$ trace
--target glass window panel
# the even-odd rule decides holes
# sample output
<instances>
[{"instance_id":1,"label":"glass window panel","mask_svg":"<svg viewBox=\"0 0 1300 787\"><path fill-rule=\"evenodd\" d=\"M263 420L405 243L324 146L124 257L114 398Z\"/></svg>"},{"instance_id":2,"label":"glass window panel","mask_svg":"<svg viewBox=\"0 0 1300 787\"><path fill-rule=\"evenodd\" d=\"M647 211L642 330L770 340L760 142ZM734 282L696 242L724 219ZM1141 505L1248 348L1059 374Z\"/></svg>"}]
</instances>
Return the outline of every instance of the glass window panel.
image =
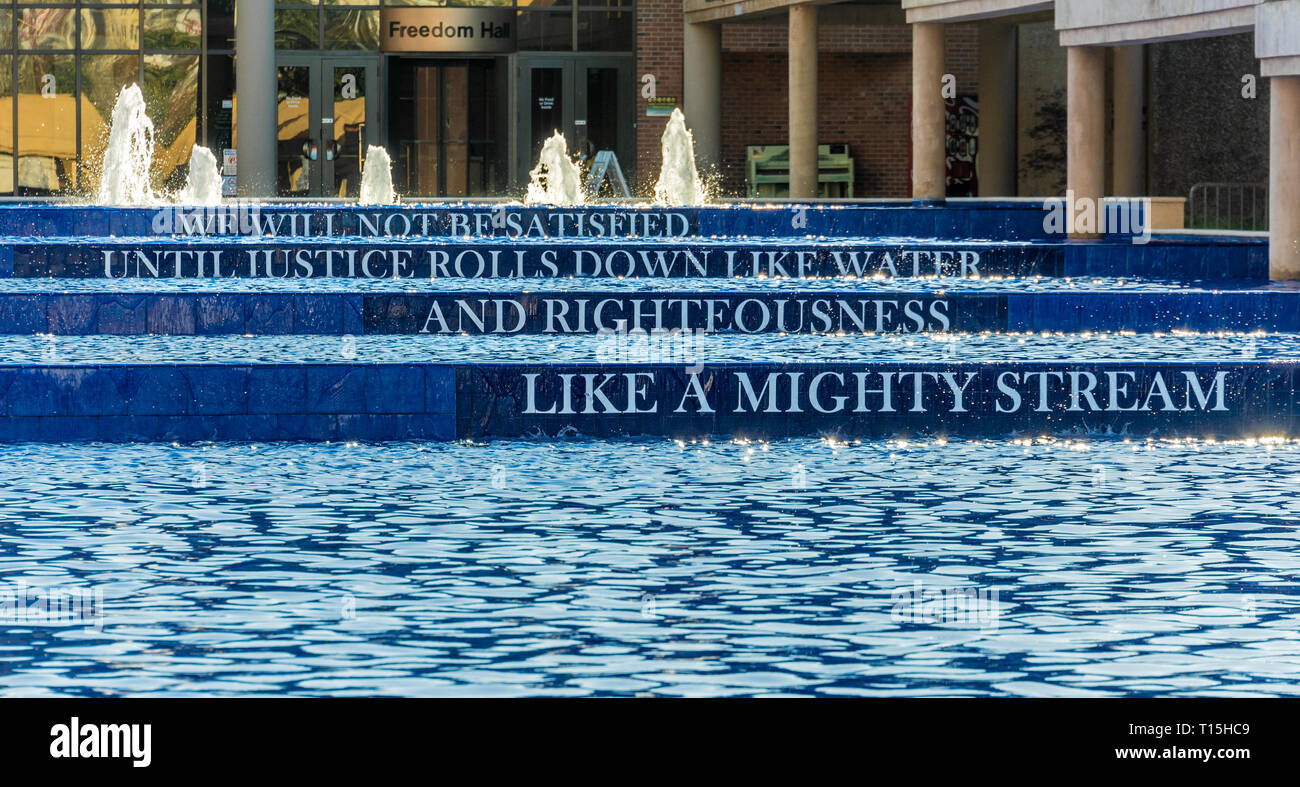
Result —
<instances>
[{"instance_id":1,"label":"glass window panel","mask_svg":"<svg viewBox=\"0 0 1300 787\"><path fill-rule=\"evenodd\" d=\"M276 6L294 6L315 5L319 5L319 0L276 0Z\"/></svg>"},{"instance_id":2,"label":"glass window panel","mask_svg":"<svg viewBox=\"0 0 1300 787\"><path fill-rule=\"evenodd\" d=\"M443 192L449 196L468 196L471 164L470 155L469 117L470 113L469 86L469 65L457 65L443 67L443 84L442 88L444 111L441 131L443 164Z\"/></svg>"},{"instance_id":3,"label":"glass window panel","mask_svg":"<svg viewBox=\"0 0 1300 787\"><path fill-rule=\"evenodd\" d=\"M282 66L277 69L278 99L277 116L277 194L302 196L310 193L317 168L307 153L312 139L310 104L311 86L311 72L308 66Z\"/></svg>"},{"instance_id":4,"label":"glass window panel","mask_svg":"<svg viewBox=\"0 0 1300 787\"><path fill-rule=\"evenodd\" d=\"M585 11L580 8L578 18L578 49L586 51L631 51L633 47L633 14L629 11Z\"/></svg>"},{"instance_id":5,"label":"glass window panel","mask_svg":"<svg viewBox=\"0 0 1300 787\"><path fill-rule=\"evenodd\" d=\"M59 49L74 50L76 45L76 22L75 9L69 8L20 8L17 31L19 49Z\"/></svg>"},{"instance_id":6,"label":"glass window panel","mask_svg":"<svg viewBox=\"0 0 1300 787\"><path fill-rule=\"evenodd\" d=\"M366 133L367 69L363 65L332 68L333 95L331 111L332 124L325 126L326 133L332 126L334 149L333 169L335 196L346 197L356 197L359 193L359 182L366 145Z\"/></svg>"},{"instance_id":7,"label":"glass window panel","mask_svg":"<svg viewBox=\"0 0 1300 787\"><path fill-rule=\"evenodd\" d=\"M276 49L318 49L318 11L313 9L276 9L275 14L276 33L275 38Z\"/></svg>"},{"instance_id":8,"label":"glass window panel","mask_svg":"<svg viewBox=\"0 0 1300 787\"><path fill-rule=\"evenodd\" d=\"M325 31L325 49L362 49L377 50L379 46L379 11L358 9L326 9L324 13Z\"/></svg>"},{"instance_id":9,"label":"glass window panel","mask_svg":"<svg viewBox=\"0 0 1300 787\"><path fill-rule=\"evenodd\" d=\"M12 88L12 55L0 55L0 194L14 194L15 161L14 156L14 92Z\"/></svg>"},{"instance_id":10,"label":"glass window panel","mask_svg":"<svg viewBox=\"0 0 1300 787\"><path fill-rule=\"evenodd\" d=\"M82 9L81 14L81 40L83 49L92 50L138 50L140 46L140 13L138 9Z\"/></svg>"},{"instance_id":11,"label":"glass window panel","mask_svg":"<svg viewBox=\"0 0 1300 787\"><path fill-rule=\"evenodd\" d=\"M93 193L98 189L100 168L107 143L112 111L120 90L141 80L139 55L129 54L82 55L80 68L82 93L81 106L81 159L84 192ZM151 104L148 109L156 124L157 113Z\"/></svg>"},{"instance_id":12,"label":"glass window panel","mask_svg":"<svg viewBox=\"0 0 1300 787\"><path fill-rule=\"evenodd\" d=\"M518 15L518 49L522 51L543 51L572 50L572 18L570 12L532 11L520 11Z\"/></svg>"},{"instance_id":13,"label":"glass window panel","mask_svg":"<svg viewBox=\"0 0 1300 787\"><path fill-rule=\"evenodd\" d=\"M515 5L515 0L384 0L384 5L391 6L434 6L463 7L492 6L502 6L507 7ZM518 3L522 5L527 3Z\"/></svg>"},{"instance_id":14,"label":"glass window panel","mask_svg":"<svg viewBox=\"0 0 1300 787\"><path fill-rule=\"evenodd\" d=\"M586 68L586 79L587 127L586 136L590 154L602 150L618 150L618 129L619 111L618 68Z\"/></svg>"},{"instance_id":15,"label":"glass window panel","mask_svg":"<svg viewBox=\"0 0 1300 787\"><path fill-rule=\"evenodd\" d=\"M200 9L196 7L177 7L173 8L153 8L144 10L144 40L146 49L197 50L201 48L200 39L202 32L202 17Z\"/></svg>"},{"instance_id":16,"label":"glass window panel","mask_svg":"<svg viewBox=\"0 0 1300 787\"><path fill-rule=\"evenodd\" d=\"M207 108L205 119L207 127L207 143L220 162L222 153L225 149L234 148L234 59L232 55L214 55L210 53L206 62Z\"/></svg>"},{"instance_id":17,"label":"glass window panel","mask_svg":"<svg viewBox=\"0 0 1300 787\"><path fill-rule=\"evenodd\" d=\"M519 0L518 5L520 8L526 7L534 9L542 9L550 7L558 8L563 7L571 7L573 4L573 0Z\"/></svg>"},{"instance_id":18,"label":"glass window panel","mask_svg":"<svg viewBox=\"0 0 1300 787\"><path fill-rule=\"evenodd\" d=\"M19 188L24 194L39 195L61 193L76 187L77 181L77 133L76 64L75 56L70 54L19 55L17 59L18 149L17 179Z\"/></svg>"},{"instance_id":19,"label":"glass window panel","mask_svg":"<svg viewBox=\"0 0 1300 787\"><path fill-rule=\"evenodd\" d=\"M210 50L234 50L234 10L235 0L208 0L207 34L207 45Z\"/></svg>"},{"instance_id":20,"label":"glass window panel","mask_svg":"<svg viewBox=\"0 0 1300 787\"><path fill-rule=\"evenodd\" d=\"M547 138L563 127L565 91L563 69L554 67L536 67L531 69L530 83L531 93L530 121L532 138L532 155L531 160L536 161Z\"/></svg>"},{"instance_id":21,"label":"glass window panel","mask_svg":"<svg viewBox=\"0 0 1300 787\"><path fill-rule=\"evenodd\" d=\"M13 12L11 8L6 8L0 11L0 48L9 49L13 47Z\"/></svg>"},{"instance_id":22,"label":"glass window panel","mask_svg":"<svg viewBox=\"0 0 1300 787\"><path fill-rule=\"evenodd\" d=\"M168 191L175 191L183 186L192 149L196 142L199 99L199 56L194 54L149 54L144 57L144 93L149 114L155 125L154 137L155 145L153 172L155 187Z\"/></svg>"},{"instance_id":23,"label":"glass window panel","mask_svg":"<svg viewBox=\"0 0 1300 787\"><path fill-rule=\"evenodd\" d=\"M324 0L325 4L330 5L346 5L379 7L379 0ZM425 3L425 5L434 5L438 3Z\"/></svg>"}]
</instances>

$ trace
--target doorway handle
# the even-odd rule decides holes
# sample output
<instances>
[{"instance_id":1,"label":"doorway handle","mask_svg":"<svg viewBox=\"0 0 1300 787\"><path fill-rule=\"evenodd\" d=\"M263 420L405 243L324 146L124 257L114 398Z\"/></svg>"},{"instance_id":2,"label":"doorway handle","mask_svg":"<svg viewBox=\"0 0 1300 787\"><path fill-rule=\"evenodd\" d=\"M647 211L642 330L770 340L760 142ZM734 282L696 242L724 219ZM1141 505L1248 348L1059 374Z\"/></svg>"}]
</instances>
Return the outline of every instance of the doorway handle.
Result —
<instances>
[{"instance_id":1,"label":"doorway handle","mask_svg":"<svg viewBox=\"0 0 1300 787\"><path fill-rule=\"evenodd\" d=\"M337 144L335 140L331 138L326 138L323 143L326 161L332 161L335 159L337 150Z\"/></svg>"},{"instance_id":2,"label":"doorway handle","mask_svg":"<svg viewBox=\"0 0 1300 787\"><path fill-rule=\"evenodd\" d=\"M306 158L312 161L316 161L318 159L319 151L318 145L313 141L309 139L304 141L302 147L302 155Z\"/></svg>"}]
</instances>

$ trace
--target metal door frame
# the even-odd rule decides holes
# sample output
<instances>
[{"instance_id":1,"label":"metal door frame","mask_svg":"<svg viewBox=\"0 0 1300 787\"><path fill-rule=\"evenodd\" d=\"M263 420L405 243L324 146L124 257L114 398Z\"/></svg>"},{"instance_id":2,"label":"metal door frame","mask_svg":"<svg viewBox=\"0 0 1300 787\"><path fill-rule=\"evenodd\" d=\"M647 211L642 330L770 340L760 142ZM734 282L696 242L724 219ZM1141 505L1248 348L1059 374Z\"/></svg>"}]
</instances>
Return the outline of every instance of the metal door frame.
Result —
<instances>
[{"instance_id":1,"label":"metal door frame","mask_svg":"<svg viewBox=\"0 0 1300 787\"><path fill-rule=\"evenodd\" d=\"M617 89L620 105L617 110L618 157L620 165L630 182L635 182L636 127L635 118L636 99L633 58L625 55L605 54L592 55L562 52L558 53L532 53L517 56L515 69L517 90L516 109L518 117L516 151L516 174L518 186L526 186L529 172L535 164L532 147L531 108L532 99L531 72L534 68L562 68L563 111L561 131L569 142L570 152L574 152L586 137L585 128L587 121L587 89L586 70L593 68L611 68L616 70Z\"/></svg>"},{"instance_id":2,"label":"metal door frame","mask_svg":"<svg viewBox=\"0 0 1300 787\"><path fill-rule=\"evenodd\" d=\"M321 117L317 130L321 137L323 150L326 120L333 133L333 108L334 94L333 73L335 68L357 68L363 70L366 82L364 88L365 116L363 133L359 141L361 162L363 166L368 144L382 144L382 134L378 134L378 106L380 91L378 80L378 63L376 58L341 55L321 55L317 82L318 91L323 110L326 105L330 108L330 118ZM328 159L322 156L322 172L319 186L323 196L332 197L337 195L339 185L336 178L334 159Z\"/></svg>"},{"instance_id":3,"label":"metal door frame","mask_svg":"<svg viewBox=\"0 0 1300 787\"><path fill-rule=\"evenodd\" d=\"M333 69L337 67L363 68L365 73L366 129L361 155L364 161L365 145L382 143L383 135L378 133L380 92L378 62L375 56L339 54L316 54L277 52L275 68L288 67L307 67L309 71L309 87L308 140L315 145L318 152L317 158L309 164L309 185L307 196L316 198L337 196L337 185L332 161L326 161L324 141L326 120L330 126L331 138L333 131ZM328 105L329 111L327 116L324 111ZM277 150L277 171L279 163Z\"/></svg>"},{"instance_id":4,"label":"metal door frame","mask_svg":"<svg viewBox=\"0 0 1300 787\"><path fill-rule=\"evenodd\" d=\"M278 117L278 72L280 68L289 67L297 68L305 66L308 70L308 93L306 97L309 102L308 125L307 135L309 143L314 143L319 151L321 108L319 97L319 88L321 68L320 55L289 54L277 53L275 65L277 85L277 128L276 151L276 180L277 196L286 196L278 193L279 156ZM308 169L308 180L309 186L305 194L296 196L318 197L322 195L321 182L322 169L319 154L315 160L309 160Z\"/></svg>"},{"instance_id":5,"label":"metal door frame","mask_svg":"<svg viewBox=\"0 0 1300 787\"><path fill-rule=\"evenodd\" d=\"M518 186L527 186L530 171L536 164L532 147L534 134L532 129L531 108L533 100L531 78L533 68L561 69L562 128L556 130L561 131L569 141L573 139L575 112L578 102L573 90L575 66L575 59L569 52L560 54L552 55L545 54L518 56L516 62L517 103L518 111L517 168Z\"/></svg>"}]
</instances>

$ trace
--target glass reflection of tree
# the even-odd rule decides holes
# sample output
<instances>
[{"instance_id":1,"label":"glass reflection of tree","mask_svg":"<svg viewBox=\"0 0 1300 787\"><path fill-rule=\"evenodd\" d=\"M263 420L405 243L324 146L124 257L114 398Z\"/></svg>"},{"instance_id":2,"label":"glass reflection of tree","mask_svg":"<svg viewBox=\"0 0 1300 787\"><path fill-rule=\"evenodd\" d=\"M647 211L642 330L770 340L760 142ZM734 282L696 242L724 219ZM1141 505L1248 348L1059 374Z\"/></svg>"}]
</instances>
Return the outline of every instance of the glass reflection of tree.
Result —
<instances>
[{"instance_id":1,"label":"glass reflection of tree","mask_svg":"<svg viewBox=\"0 0 1300 787\"><path fill-rule=\"evenodd\" d=\"M155 138L157 145L153 172L156 187L172 189L179 188L183 184L190 154L197 137L197 112L199 96L199 57L195 55L172 55L150 54L144 60L146 101L155 124Z\"/></svg>"}]
</instances>

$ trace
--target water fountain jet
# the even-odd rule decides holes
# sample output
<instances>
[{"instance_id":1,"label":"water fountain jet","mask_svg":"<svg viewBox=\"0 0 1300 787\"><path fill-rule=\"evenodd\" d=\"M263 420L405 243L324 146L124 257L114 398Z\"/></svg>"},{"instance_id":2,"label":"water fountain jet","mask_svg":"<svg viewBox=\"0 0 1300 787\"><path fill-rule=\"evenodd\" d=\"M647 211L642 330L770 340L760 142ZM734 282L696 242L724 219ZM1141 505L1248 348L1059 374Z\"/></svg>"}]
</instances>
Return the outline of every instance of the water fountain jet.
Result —
<instances>
[{"instance_id":1,"label":"water fountain jet","mask_svg":"<svg viewBox=\"0 0 1300 787\"><path fill-rule=\"evenodd\" d=\"M198 145L193 145L190 157L186 185L176 196L176 202L181 205L210 206L220 205L222 200L222 181L214 154L208 148Z\"/></svg>"},{"instance_id":2,"label":"water fountain jet","mask_svg":"<svg viewBox=\"0 0 1300 787\"><path fill-rule=\"evenodd\" d=\"M158 199L150 182L154 143L154 125L146 113L144 97L138 85L133 83L119 93L112 114L109 138L102 162L97 200L99 204L117 206L137 206L157 203Z\"/></svg>"},{"instance_id":3,"label":"water fountain jet","mask_svg":"<svg viewBox=\"0 0 1300 787\"><path fill-rule=\"evenodd\" d=\"M699 206L707 203L707 192L696 168L692 134L686 127L684 116L680 109L674 108L661 139L662 162L660 175L655 187L654 204L661 206Z\"/></svg>"},{"instance_id":4,"label":"water fountain jet","mask_svg":"<svg viewBox=\"0 0 1300 787\"><path fill-rule=\"evenodd\" d=\"M368 145L361 178L359 203L363 205L384 205L395 204L397 200L391 174L391 160L385 148L381 146Z\"/></svg>"},{"instance_id":5,"label":"water fountain jet","mask_svg":"<svg viewBox=\"0 0 1300 787\"><path fill-rule=\"evenodd\" d=\"M585 199L579 170L568 155L567 142L563 134L557 131L543 146L536 167L530 171L530 179L525 204L538 205L576 206L584 204Z\"/></svg>"}]
</instances>

